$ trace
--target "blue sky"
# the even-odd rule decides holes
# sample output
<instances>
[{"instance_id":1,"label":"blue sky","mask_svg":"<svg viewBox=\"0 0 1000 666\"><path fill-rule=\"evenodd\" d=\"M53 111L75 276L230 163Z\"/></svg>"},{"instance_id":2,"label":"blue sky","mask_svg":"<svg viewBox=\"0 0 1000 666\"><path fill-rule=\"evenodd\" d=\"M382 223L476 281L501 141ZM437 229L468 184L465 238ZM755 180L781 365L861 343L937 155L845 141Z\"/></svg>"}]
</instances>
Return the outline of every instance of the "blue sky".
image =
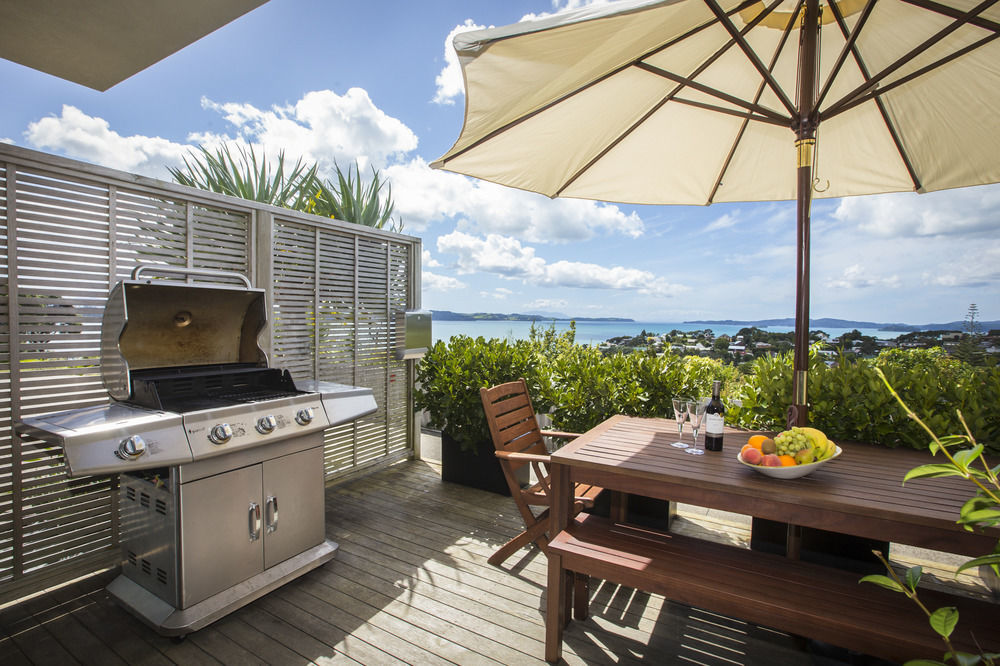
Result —
<instances>
[{"instance_id":1,"label":"blue sky","mask_svg":"<svg viewBox=\"0 0 1000 666\"><path fill-rule=\"evenodd\" d=\"M325 168L356 159L388 175L405 232L423 239L423 307L468 312L558 311L574 316L615 316L669 322L697 319L757 319L794 316L794 202L648 208L577 200L554 200L427 168L452 145L461 128L464 101L460 73L450 57L450 36L459 30L500 25L582 4L581 0L432 0L428 2L344 2L340 0L274 0L102 94L1 59L0 141L160 178L196 144L241 141L317 161ZM978 303L981 320L1000 319L1000 185L922 195L904 194L821 201L813 204L811 316L890 322L921 323L961 320L970 303Z\"/></svg>"}]
</instances>

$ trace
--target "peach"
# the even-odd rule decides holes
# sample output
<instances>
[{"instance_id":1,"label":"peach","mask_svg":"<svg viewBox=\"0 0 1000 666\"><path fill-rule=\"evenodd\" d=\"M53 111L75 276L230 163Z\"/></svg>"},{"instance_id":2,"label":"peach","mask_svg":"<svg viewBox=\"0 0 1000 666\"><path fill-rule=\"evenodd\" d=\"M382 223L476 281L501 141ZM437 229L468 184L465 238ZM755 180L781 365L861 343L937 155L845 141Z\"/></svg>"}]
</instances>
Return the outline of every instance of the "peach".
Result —
<instances>
[{"instance_id":1,"label":"peach","mask_svg":"<svg viewBox=\"0 0 1000 666\"><path fill-rule=\"evenodd\" d=\"M765 466L779 467L783 465L782 464L780 458L775 454L767 454L763 456L762 465Z\"/></svg>"},{"instance_id":2,"label":"peach","mask_svg":"<svg viewBox=\"0 0 1000 666\"><path fill-rule=\"evenodd\" d=\"M757 449L751 446L749 446L742 451L742 460L746 463L756 465L760 465L764 457L762 453Z\"/></svg>"}]
</instances>

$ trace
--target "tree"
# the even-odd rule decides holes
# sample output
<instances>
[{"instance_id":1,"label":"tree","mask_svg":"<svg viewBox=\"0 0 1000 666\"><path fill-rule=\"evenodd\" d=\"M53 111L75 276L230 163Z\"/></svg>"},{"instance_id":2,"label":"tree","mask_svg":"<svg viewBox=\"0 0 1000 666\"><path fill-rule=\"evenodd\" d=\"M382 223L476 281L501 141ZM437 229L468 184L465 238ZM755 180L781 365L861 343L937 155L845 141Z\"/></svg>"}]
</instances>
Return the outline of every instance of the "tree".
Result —
<instances>
[{"instance_id":1,"label":"tree","mask_svg":"<svg viewBox=\"0 0 1000 666\"><path fill-rule=\"evenodd\" d=\"M978 306L974 303L969 306L965 319L964 334L954 350L954 356L971 365L985 365L986 353L979 344L981 335L978 329Z\"/></svg>"}]
</instances>

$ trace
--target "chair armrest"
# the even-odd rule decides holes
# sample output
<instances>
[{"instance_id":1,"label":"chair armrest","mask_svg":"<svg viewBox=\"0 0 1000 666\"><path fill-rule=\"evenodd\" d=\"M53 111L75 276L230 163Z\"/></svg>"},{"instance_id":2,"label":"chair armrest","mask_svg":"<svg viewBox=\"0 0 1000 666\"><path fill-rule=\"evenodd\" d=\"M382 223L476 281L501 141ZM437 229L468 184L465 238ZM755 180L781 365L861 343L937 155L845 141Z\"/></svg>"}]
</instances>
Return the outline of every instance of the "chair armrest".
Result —
<instances>
[{"instance_id":1,"label":"chair armrest","mask_svg":"<svg viewBox=\"0 0 1000 666\"><path fill-rule=\"evenodd\" d=\"M582 435L579 433L574 433L559 431L541 430L541 434L542 436L558 438L563 439L574 439Z\"/></svg>"},{"instance_id":2,"label":"chair armrest","mask_svg":"<svg viewBox=\"0 0 1000 666\"><path fill-rule=\"evenodd\" d=\"M517 452L495 451L496 457L512 461L545 463L546 464L550 463L550 457L546 455L530 454Z\"/></svg>"}]
</instances>

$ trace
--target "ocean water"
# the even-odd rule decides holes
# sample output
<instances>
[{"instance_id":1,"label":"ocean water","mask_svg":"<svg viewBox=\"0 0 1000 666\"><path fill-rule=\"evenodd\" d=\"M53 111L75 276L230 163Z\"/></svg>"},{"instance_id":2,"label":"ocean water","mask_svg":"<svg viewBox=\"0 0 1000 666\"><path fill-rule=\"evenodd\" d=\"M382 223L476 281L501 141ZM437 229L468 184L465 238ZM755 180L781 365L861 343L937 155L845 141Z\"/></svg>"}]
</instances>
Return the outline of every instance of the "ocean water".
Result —
<instances>
[{"instance_id":1,"label":"ocean water","mask_svg":"<svg viewBox=\"0 0 1000 666\"><path fill-rule=\"evenodd\" d=\"M710 326L703 324L648 322L594 322L584 321L576 323L576 342L582 344L597 344L614 337L639 335L643 330L652 334L668 333L673 330L690 331L701 331L710 327L715 335L734 335L745 326L719 325ZM527 339L533 322L519 321L432 321L432 336L434 341L447 340L456 335L466 335L472 337L519 339ZM886 331L875 329L857 329L864 335L885 339L894 339L904 331ZM545 329L554 323L556 330L561 332L569 329L569 321L535 322L536 328ZM855 329L849 328L827 328L822 330L833 338ZM786 326L761 327L770 332L789 332L794 328Z\"/></svg>"}]
</instances>

